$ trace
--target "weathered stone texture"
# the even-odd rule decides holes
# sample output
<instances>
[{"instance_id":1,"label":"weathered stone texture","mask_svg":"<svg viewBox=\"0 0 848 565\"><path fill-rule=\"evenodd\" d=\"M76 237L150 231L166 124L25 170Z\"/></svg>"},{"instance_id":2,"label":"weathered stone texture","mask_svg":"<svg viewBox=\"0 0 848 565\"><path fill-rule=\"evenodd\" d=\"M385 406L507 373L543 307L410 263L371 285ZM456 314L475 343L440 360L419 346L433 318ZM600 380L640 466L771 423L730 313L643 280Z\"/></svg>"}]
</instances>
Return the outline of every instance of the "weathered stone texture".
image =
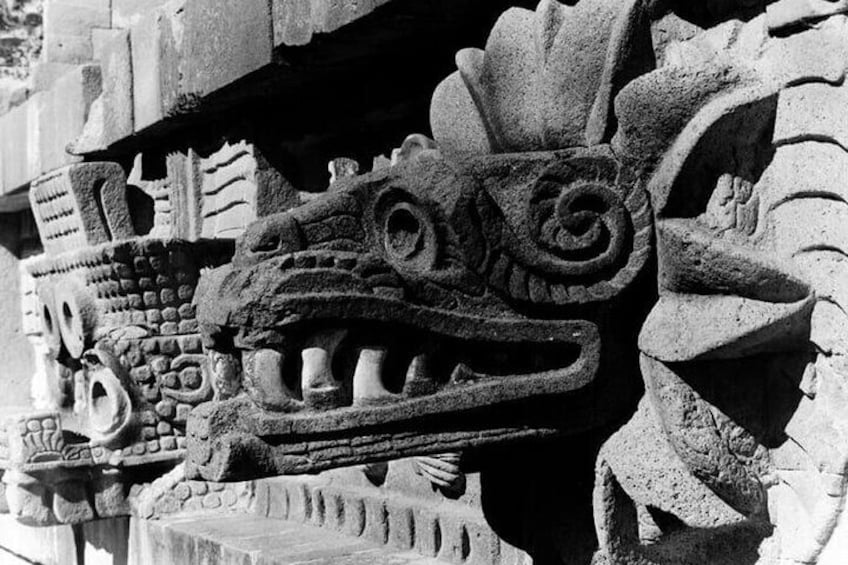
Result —
<instances>
[{"instance_id":1,"label":"weathered stone texture","mask_svg":"<svg viewBox=\"0 0 848 565\"><path fill-rule=\"evenodd\" d=\"M92 28L111 28L111 0L45 0L44 11L44 32L43 61L50 63L62 63L81 64L92 60L94 51L91 34Z\"/></svg>"},{"instance_id":2,"label":"weathered stone texture","mask_svg":"<svg viewBox=\"0 0 848 565\"><path fill-rule=\"evenodd\" d=\"M184 34L183 38L181 95L191 97L204 96L271 62L272 41L271 8L268 0L221 0L211 3L195 0L187 0L185 8Z\"/></svg>"},{"instance_id":3,"label":"weathered stone texture","mask_svg":"<svg viewBox=\"0 0 848 565\"><path fill-rule=\"evenodd\" d=\"M26 406L29 402L29 388L34 366L32 350L28 345L23 330L23 321L20 306L21 287L18 270L19 241L22 233L21 218L19 214L0 214L0 315L3 322L0 326L0 340L6 348L4 355L3 393L0 397L0 406Z\"/></svg>"},{"instance_id":4,"label":"weathered stone texture","mask_svg":"<svg viewBox=\"0 0 848 565\"><path fill-rule=\"evenodd\" d=\"M73 156L67 153L66 149L82 131L93 102L100 95L102 87L102 76L100 67L96 65L85 65L76 68L59 79L49 91L42 92L38 100L38 139L39 147L38 156L42 172L51 171L64 165L80 161L80 157Z\"/></svg>"},{"instance_id":5,"label":"weathered stone texture","mask_svg":"<svg viewBox=\"0 0 848 565\"><path fill-rule=\"evenodd\" d=\"M73 141L69 149L73 153L88 153L106 148L113 143L131 135L134 129L133 69L131 57L130 34L128 30L108 30L111 32L104 39L102 45L98 46L96 55L101 67L102 79L102 93L91 105L85 125L78 138Z\"/></svg>"},{"instance_id":6,"label":"weathered stone texture","mask_svg":"<svg viewBox=\"0 0 848 565\"><path fill-rule=\"evenodd\" d=\"M22 556L30 562L34 561L43 563L47 565L59 565L67 562L68 556L74 556L76 551L73 532L70 526L57 526L46 528L32 528L16 522L11 515L0 515L0 555L14 565L26 563L26 561L15 561L14 554Z\"/></svg>"},{"instance_id":7,"label":"weathered stone texture","mask_svg":"<svg viewBox=\"0 0 848 565\"><path fill-rule=\"evenodd\" d=\"M370 0L353 2L345 0L272 0L274 28L274 45L297 46L309 43L315 34L329 33L368 14L390 0Z\"/></svg>"},{"instance_id":8,"label":"weathered stone texture","mask_svg":"<svg viewBox=\"0 0 848 565\"><path fill-rule=\"evenodd\" d=\"M136 131L156 123L171 113L178 102L180 91L180 79L185 10L185 2L181 0L173 0L164 4L159 8L145 12L139 21L131 27L130 37L132 60L134 127Z\"/></svg>"},{"instance_id":9,"label":"weathered stone texture","mask_svg":"<svg viewBox=\"0 0 848 565\"><path fill-rule=\"evenodd\" d=\"M135 235L125 195L126 179L122 169L115 163L87 163L67 166L42 177L35 183L30 192L32 206L46 252L55 254L111 241L127 239Z\"/></svg>"}]
</instances>

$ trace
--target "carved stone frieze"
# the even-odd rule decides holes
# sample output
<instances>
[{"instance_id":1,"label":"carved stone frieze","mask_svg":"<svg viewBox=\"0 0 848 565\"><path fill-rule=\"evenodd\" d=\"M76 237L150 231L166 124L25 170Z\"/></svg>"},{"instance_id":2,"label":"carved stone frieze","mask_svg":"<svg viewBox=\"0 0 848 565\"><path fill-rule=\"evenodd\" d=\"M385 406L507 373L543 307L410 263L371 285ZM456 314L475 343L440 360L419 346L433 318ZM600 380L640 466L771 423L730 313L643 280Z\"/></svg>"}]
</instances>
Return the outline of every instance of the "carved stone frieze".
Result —
<instances>
[{"instance_id":1,"label":"carved stone frieze","mask_svg":"<svg viewBox=\"0 0 848 565\"><path fill-rule=\"evenodd\" d=\"M848 552L848 132L848 0L540 0L535 10L512 7L497 20L483 48L462 49L430 100L430 136L414 134L364 168L383 141L416 124L421 92L386 92L385 131L361 144L362 123L382 112L339 118L362 101L341 104L311 129L312 108L276 138L276 129L302 92L317 92L341 62L357 70L364 54L335 58L310 79L298 68L317 60L307 47L270 46L276 18L292 23L312 4L260 0L212 51L204 40L222 6L175 5L140 27L111 34L99 66L87 66L105 85L76 148L117 162L78 162L33 179L28 196L44 252L21 262L22 329L36 353L32 407L0 412L0 509L28 525L76 524L129 513L146 521L206 511L285 520L342 534L375 556L387 547L426 559L477 564L577 562L598 565L842 565ZM241 55L224 57L223 72L204 75L206 55L235 49L261 23L267 60L242 81ZM162 70L174 84L207 84L185 96L166 91ZM285 94L281 101L240 91L259 85ZM347 46L357 27L321 40ZM145 101L142 87L152 75L157 99ZM330 88L314 104L318 108L335 94ZM166 106L182 101L164 124ZM223 124L203 124L215 112ZM140 150L131 173L123 167Z\"/></svg>"}]
</instances>

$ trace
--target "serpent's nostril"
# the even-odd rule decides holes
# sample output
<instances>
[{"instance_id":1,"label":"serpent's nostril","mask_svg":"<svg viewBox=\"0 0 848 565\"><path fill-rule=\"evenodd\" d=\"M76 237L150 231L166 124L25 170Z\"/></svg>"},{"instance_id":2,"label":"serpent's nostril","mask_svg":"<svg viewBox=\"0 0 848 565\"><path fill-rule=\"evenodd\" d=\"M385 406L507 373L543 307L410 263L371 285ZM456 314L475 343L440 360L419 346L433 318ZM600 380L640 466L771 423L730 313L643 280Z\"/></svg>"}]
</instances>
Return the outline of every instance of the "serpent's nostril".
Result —
<instances>
[{"instance_id":1,"label":"serpent's nostril","mask_svg":"<svg viewBox=\"0 0 848 565\"><path fill-rule=\"evenodd\" d=\"M238 246L237 261L243 264L250 264L258 260L266 259L270 255L292 253L303 249L304 245L301 231L297 220L289 214L284 213L264 218L251 225L244 233Z\"/></svg>"},{"instance_id":2,"label":"serpent's nostril","mask_svg":"<svg viewBox=\"0 0 848 565\"><path fill-rule=\"evenodd\" d=\"M275 235L268 235L263 237L253 245L251 247L251 251L256 252L271 252L280 248L281 242L279 236Z\"/></svg>"}]
</instances>

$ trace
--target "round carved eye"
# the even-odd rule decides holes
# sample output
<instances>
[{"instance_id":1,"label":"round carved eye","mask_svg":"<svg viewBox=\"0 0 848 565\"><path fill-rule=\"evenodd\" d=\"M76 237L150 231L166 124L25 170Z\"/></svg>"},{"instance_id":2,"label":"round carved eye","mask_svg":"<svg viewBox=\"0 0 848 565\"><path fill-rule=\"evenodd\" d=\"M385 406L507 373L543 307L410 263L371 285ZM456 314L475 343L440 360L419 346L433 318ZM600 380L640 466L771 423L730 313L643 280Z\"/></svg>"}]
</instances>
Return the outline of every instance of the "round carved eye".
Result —
<instances>
[{"instance_id":1,"label":"round carved eye","mask_svg":"<svg viewBox=\"0 0 848 565\"><path fill-rule=\"evenodd\" d=\"M431 268L436 259L437 251L437 235L432 221L426 210L417 204L406 201L396 201L385 208L382 215L383 241L385 249L389 259L415 269L423 270Z\"/></svg>"},{"instance_id":2,"label":"round carved eye","mask_svg":"<svg viewBox=\"0 0 848 565\"><path fill-rule=\"evenodd\" d=\"M93 297L79 284L72 281L65 281L56 290L55 298L56 302L56 308L53 323L58 326L64 346L73 358L80 358L93 335L93 331L96 324L96 309L93 302Z\"/></svg>"},{"instance_id":3,"label":"round carved eye","mask_svg":"<svg viewBox=\"0 0 848 565\"><path fill-rule=\"evenodd\" d=\"M62 346L62 338L60 330L58 313L56 313L54 295L52 288L41 288L38 293L41 310L41 318L44 341L49 353L53 356L58 356Z\"/></svg>"}]
</instances>

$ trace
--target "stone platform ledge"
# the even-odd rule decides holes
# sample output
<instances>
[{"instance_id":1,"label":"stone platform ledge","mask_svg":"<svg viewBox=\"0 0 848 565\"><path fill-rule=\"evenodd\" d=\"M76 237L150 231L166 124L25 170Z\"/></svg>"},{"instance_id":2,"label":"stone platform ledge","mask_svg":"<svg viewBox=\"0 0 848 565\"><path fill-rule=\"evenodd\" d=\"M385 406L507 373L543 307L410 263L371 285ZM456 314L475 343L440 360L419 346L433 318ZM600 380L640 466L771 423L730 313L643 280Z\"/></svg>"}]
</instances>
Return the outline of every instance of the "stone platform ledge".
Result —
<instances>
[{"instance_id":1,"label":"stone platform ledge","mask_svg":"<svg viewBox=\"0 0 848 565\"><path fill-rule=\"evenodd\" d=\"M156 563L215 563L219 565L291 565L296 564L359 565L443 565L447 562L432 558L423 557L413 552L387 549L362 539L348 537L321 529L283 520L253 516L233 516L221 518L178 518L156 521L133 519L130 528L129 551L129 565Z\"/></svg>"}]
</instances>

